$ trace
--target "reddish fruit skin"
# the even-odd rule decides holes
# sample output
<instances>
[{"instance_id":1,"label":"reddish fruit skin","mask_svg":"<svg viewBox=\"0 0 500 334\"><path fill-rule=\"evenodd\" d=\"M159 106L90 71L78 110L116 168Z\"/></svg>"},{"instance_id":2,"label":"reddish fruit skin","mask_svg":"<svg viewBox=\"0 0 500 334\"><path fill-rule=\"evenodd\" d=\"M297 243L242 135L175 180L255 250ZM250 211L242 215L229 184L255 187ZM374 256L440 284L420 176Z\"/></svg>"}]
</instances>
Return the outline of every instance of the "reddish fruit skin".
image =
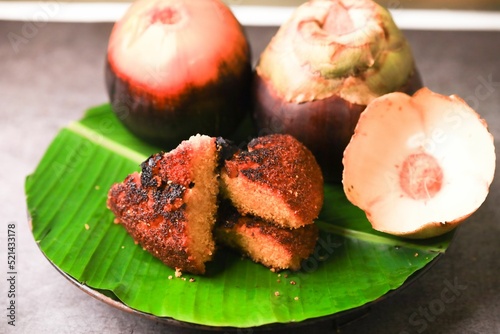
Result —
<instances>
[{"instance_id":1,"label":"reddish fruit skin","mask_svg":"<svg viewBox=\"0 0 500 334\"><path fill-rule=\"evenodd\" d=\"M324 99L301 103L292 103L285 101L276 94L271 82L265 80L255 73L253 83L254 104L253 115L260 135L272 133L288 133L300 141L312 151L322 169L325 181L336 183L341 183L343 167L342 162L343 153L352 136L360 115L367 106L352 103L336 95ZM408 79L407 84L397 90L411 95L423 86L419 72L415 69L413 75Z\"/></svg>"},{"instance_id":2,"label":"reddish fruit skin","mask_svg":"<svg viewBox=\"0 0 500 334\"><path fill-rule=\"evenodd\" d=\"M144 140L161 145L163 149L176 147L180 141L198 133L213 136L229 137L250 110L252 72L250 46L244 29L229 8L220 0L138 0L133 2L121 20L116 22L109 37L105 73L107 90L113 110L128 129Z\"/></svg>"},{"instance_id":3,"label":"reddish fruit skin","mask_svg":"<svg viewBox=\"0 0 500 334\"><path fill-rule=\"evenodd\" d=\"M219 78L202 87L192 87L185 90L174 99L159 99L145 90L137 89L134 84L123 79L114 71L108 58L106 62L105 74L107 91L113 111L126 127L137 136L151 143L160 145L167 149L175 147L179 142L197 133L213 136L230 137L245 116L251 109L251 94L252 72L250 60L250 54L246 60L241 61L245 64L236 70L230 69L228 65L219 69Z\"/></svg>"}]
</instances>

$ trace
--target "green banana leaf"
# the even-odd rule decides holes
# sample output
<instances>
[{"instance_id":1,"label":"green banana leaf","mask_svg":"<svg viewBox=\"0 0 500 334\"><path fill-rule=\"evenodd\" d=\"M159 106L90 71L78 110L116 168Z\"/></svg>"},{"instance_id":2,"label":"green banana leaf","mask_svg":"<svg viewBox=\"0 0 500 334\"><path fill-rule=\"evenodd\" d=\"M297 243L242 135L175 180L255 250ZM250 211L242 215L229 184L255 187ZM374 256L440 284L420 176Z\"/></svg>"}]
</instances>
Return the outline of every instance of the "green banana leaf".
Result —
<instances>
[{"instance_id":1,"label":"green banana leaf","mask_svg":"<svg viewBox=\"0 0 500 334\"><path fill-rule=\"evenodd\" d=\"M27 177L25 187L33 235L43 253L58 269L78 282L103 293L117 298L127 307L159 317L166 317L185 322L210 326L251 327L274 323L287 323L336 314L375 301L392 290L397 289L416 272L427 266L446 250L452 238L452 233L437 238L420 241L407 240L373 231L363 212L349 203L339 185L325 185L325 205L317 223L321 230L316 250L297 273L286 271L277 273L225 249L220 249L205 276L185 275L177 279L174 272L135 243L122 226L113 223L114 216L106 207L107 191L113 183L122 181L128 174L139 169L140 162L161 149L145 144L127 131L106 104L88 110L83 119L62 129L49 147L33 174Z\"/></svg>"}]
</instances>

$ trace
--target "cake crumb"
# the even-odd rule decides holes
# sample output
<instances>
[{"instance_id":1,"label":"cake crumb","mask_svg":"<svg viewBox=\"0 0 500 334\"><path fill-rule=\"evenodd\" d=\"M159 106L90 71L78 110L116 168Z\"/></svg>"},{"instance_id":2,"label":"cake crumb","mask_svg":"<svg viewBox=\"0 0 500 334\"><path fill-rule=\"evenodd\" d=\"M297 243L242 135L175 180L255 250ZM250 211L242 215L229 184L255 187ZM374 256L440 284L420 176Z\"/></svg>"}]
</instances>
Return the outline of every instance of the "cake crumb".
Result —
<instances>
[{"instance_id":1,"label":"cake crumb","mask_svg":"<svg viewBox=\"0 0 500 334\"><path fill-rule=\"evenodd\" d=\"M173 279L173 277L174 276L170 275L168 277L169 280Z\"/></svg>"},{"instance_id":2,"label":"cake crumb","mask_svg":"<svg viewBox=\"0 0 500 334\"><path fill-rule=\"evenodd\" d=\"M414 257L418 257L419 255L420 254L416 253L415 252Z\"/></svg>"},{"instance_id":3,"label":"cake crumb","mask_svg":"<svg viewBox=\"0 0 500 334\"><path fill-rule=\"evenodd\" d=\"M299 297L297 296L293 298L295 299L293 300L298 301L299 299Z\"/></svg>"},{"instance_id":4,"label":"cake crumb","mask_svg":"<svg viewBox=\"0 0 500 334\"><path fill-rule=\"evenodd\" d=\"M87 224L85 224L85 229L88 230L90 229L90 226Z\"/></svg>"},{"instance_id":5,"label":"cake crumb","mask_svg":"<svg viewBox=\"0 0 500 334\"><path fill-rule=\"evenodd\" d=\"M292 285L296 285L296 282L293 280L291 280L290 283Z\"/></svg>"},{"instance_id":6,"label":"cake crumb","mask_svg":"<svg viewBox=\"0 0 500 334\"><path fill-rule=\"evenodd\" d=\"M275 291L274 294L276 296L280 296L280 295L279 291Z\"/></svg>"},{"instance_id":7,"label":"cake crumb","mask_svg":"<svg viewBox=\"0 0 500 334\"><path fill-rule=\"evenodd\" d=\"M176 268L175 273L175 277L178 278L182 276L182 271L178 268Z\"/></svg>"},{"instance_id":8,"label":"cake crumb","mask_svg":"<svg viewBox=\"0 0 500 334\"><path fill-rule=\"evenodd\" d=\"M189 282L195 282L196 281L195 278L191 278L190 277Z\"/></svg>"}]
</instances>

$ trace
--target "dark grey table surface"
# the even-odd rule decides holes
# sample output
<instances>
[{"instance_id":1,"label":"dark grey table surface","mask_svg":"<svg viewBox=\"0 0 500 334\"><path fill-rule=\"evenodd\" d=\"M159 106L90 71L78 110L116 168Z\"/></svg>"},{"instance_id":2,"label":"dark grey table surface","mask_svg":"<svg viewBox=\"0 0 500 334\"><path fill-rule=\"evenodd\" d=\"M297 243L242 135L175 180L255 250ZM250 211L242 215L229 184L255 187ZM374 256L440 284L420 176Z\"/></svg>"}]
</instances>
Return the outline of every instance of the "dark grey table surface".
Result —
<instances>
[{"instance_id":1,"label":"dark grey table surface","mask_svg":"<svg viewBox=\"0 0 500 334\"><path fill-rule=\"evenodd\" d=\"M24 193L24 179L35 167L58 130L69 122L80 118L87 108L107 101L103 73L104 59L111 23L50 23L31 26L26 22L0 22L0 188L1 217L0 246L0 310L0 332L25 333L182 333L186 331L113 308L87 295L61 276L42 255L33 239L28 225ZM486 202L457 232L454 242L442 258L414 283L369 308L363 316L348 324L338 325L329 322L300 332L349 333L500 333L500 181L497 175ZM500 139L500 32L405 31L409 39L425 83L430 89L445 94L457 94L467 100L486 120L493 135ZM17 233L16 327L7 325L7 252L6 248L7 224L15 224ZM274 33L276 28L249 27L247 31L252 43L255 59ZM443 298L448 291L453 291L456 298ZM241 330L237 333L254 333L254 329Z\"/></svg>"}]
</instances>

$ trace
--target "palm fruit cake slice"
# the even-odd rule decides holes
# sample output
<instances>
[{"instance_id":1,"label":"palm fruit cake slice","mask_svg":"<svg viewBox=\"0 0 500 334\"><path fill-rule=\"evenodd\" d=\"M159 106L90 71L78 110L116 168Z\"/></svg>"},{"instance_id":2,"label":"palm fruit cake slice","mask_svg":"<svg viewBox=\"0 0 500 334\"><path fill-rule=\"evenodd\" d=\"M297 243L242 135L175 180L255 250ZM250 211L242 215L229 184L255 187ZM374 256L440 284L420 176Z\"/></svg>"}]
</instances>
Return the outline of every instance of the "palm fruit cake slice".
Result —
<instances>
[{"instance_id":1,"label":"palm fruit cake slice","mask_svg":"<svg viewBox=\"0 0 500 334\"><path fill-rule=\"evenodd\" d=\"M244 215L252 215L285 228L297 228L313 223L322 208L324 197L322 172L313 155L305 146L292 136L284 134L274 134L252 139L247 146L248 151L240 150L231 157L225 160L221 172L221 192L224 198L228 198L240 213Z\"/></svg>"},{"instance_id":2,"label":"palm fruit cake slice","mask_svg":"<svg viewBox=\"0 0 500 334\"><path fill-rule=\"evenodd\" d=\"M116 216L116 222L122 224L131 236L146 250L172 268L195 274L205 274L205 263L212 259L215 249L215 244L212 233L216 218L218 189L219 189L217 168L218 162L218 149L215 138L202 135L196 135L183 142L175 149L167 153L159 153L152 156L142 163L142 173L136 172L130 175L121 183L114 184L109 191L107 204Z\"/></svg>"}]
</instances>

